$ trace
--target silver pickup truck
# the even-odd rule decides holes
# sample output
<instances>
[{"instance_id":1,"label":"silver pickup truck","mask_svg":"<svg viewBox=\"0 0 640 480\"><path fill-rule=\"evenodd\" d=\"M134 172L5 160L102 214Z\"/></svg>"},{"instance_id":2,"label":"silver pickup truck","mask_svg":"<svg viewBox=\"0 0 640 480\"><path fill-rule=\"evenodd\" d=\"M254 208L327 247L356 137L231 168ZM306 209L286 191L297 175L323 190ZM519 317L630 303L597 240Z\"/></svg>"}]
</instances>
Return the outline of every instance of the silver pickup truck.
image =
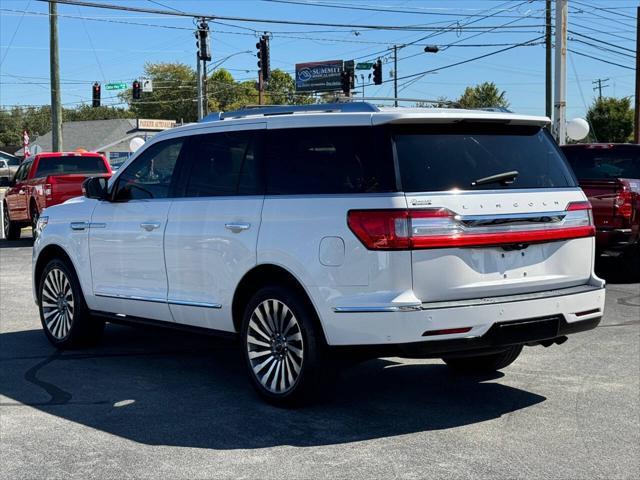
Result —
<instances>
[{"instance_id":1,"label":"silver pickup truck","mask_svg":"<svg viewBox=\"0 0 640 480\"><path fill-rule=\"evenodd\" d=\"M19 158L11 155L4 152L0 152L0 187L8 184L15 174L20 164Z\"/></svg>"}]
</instances>

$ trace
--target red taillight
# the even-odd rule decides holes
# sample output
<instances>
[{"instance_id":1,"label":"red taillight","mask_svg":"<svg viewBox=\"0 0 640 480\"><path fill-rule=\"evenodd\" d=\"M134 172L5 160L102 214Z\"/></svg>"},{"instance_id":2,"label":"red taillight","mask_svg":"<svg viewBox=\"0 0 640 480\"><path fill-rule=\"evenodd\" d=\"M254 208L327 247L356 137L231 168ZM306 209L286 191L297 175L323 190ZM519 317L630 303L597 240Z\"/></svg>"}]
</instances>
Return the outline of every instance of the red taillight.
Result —
<instances>
[{"instance_id":1,"label":"red taillight","mask_svg":"<svg viewBox=\"0 0 640 480\"><path fill-rule=\"evenodd\" d=\"M615 213L617 216L621 216L628 219L631 218L633 210L632 200L633 198L633 194L625 184L622 191L618 193L614 201Z\"/></svg>"},{"instance_id":2,"label":"red taillight","mask_svg":"<svg viewBox=\"0 0 640 480\"><path fill-rule=\"evenodd\" d=\"M465 225L465 218L445 208L414 210L353 210L348 213L347 222L349 227L368 250L400 250L490 246L547 242L595 236L590 202L572 202L567 207L560 221L540 225L534 223L527 225L517 224L513 226L505 225L474 227Z\"/></svg>"}]
</instances>

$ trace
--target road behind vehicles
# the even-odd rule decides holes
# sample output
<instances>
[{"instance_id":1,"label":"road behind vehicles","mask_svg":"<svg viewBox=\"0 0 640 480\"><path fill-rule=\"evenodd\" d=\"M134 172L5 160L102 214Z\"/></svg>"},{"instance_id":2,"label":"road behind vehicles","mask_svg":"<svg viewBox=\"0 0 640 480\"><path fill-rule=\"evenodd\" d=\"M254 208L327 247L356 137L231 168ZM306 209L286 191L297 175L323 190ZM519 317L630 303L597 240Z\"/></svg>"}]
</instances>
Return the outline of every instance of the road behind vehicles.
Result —
<instances>
[{"instance_id":1,"label":"road behind vehicles","mask_svg":"<svg viewBox=\"0 0 640 480\"><path fill-rule=\"evenodd\" d=\"M597 229L596 243L597 253L622 258L624 267L636 275L640 273L640 145L630 144L580 144L563 146L563 151L575 173L581 186L592 204L595 224Z\"/></svg>"},{"instance_id":2,"label":"road behind vehicles","mask_svg":"<svg viewBox=\"0 0 640 480\"><path fill-rule=\"evenodd\" d=\"M111 175L111 168L103 155L96 153L57 152L59 153L42 153L28 158L21 164L12 180L4 198L4 213L3 226L5 239L11 240L19 238L21 228L30 225L35 227L38 217L45 208L62 203L71 198L82 195L82 184L87 177L101 175L107 178Z\"/></svg>"},{"instance_id":3,"label":"road behind vehicles","mask_svg":"<svg viewBox=\"0 0 640 480\"><path fill-rule=\"evenodd\" d=\"M288 406L313 398L322 390L337 355L428 357L440 358L460 372L486 372L504 368L515 360L524 346L562 344L568 334L596 327L604 310L604 282L593 274L594 233L590 206L545 127L548 119L507 113L441 109L380 109L365 103L301 106L287 106L231 112L205 122L161 132L139 150L108 182L102 177L85 182L86 196L49 209L38 223L39 236L34 244L34 291L47 339L62 349L97 340L106 322L140 322L226 333L239 337L251 383L267 401Z\"/></svg>"}]
</instances>

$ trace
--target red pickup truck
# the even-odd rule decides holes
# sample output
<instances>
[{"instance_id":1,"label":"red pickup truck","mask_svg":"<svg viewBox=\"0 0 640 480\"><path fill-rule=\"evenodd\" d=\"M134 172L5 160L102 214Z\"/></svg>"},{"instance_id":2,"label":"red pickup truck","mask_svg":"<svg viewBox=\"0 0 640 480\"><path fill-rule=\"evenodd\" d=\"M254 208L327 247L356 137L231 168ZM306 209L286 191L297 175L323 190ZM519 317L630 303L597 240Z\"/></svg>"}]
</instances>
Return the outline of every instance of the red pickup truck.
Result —
<instances>
[{"instance_id":1,"label":"red pickup truck","mask_svg":"<svg viewBox=\"0 0 640 480\"><path fill-rule=\"evenodd\" d=\"M562 146L562 149L584 191L592 205L595 224L597 229L596 244L599 253L622 258L624 267L636 275L640 274L640 145L632 144L579 144Z\"/></svg>"},{"instance_id":2,"label":"red pickup truck","mask_svg":"<svg viewBox=\"0 0 640 480\"><path fill-rule=\"evenodd\" d=\"M22 227L30 225L35 227L40 213L47 207L59 204L71 198L82 195L82 183L88 177L102 175L109 178L112 173L109 163L103 155L96 153L58 152L56 153L42 153L28 158L21 164L12 180L3 200L3 226L5 239L18 239Z\"/></svg>"}]
</instances>

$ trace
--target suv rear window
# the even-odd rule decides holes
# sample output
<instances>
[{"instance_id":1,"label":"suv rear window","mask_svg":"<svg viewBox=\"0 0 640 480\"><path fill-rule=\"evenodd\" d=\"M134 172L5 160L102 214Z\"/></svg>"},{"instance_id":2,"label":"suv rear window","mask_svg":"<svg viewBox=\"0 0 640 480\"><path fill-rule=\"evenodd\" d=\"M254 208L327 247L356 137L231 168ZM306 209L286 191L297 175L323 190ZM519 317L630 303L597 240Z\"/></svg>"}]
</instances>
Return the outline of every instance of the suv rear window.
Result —
<instances>
[{"instance_id":1,"label":"suv rear window","mask_svg":"<svg viewBox=\"0 0 640 480\"><path fill-rule=\"evenodd\" d=\"M50 175L81 174L95 174L108 173L104 160L100 157L86 156L62 156L60 157L46 157L40 158L37 169L36 177L42 177Z\"/></svg>"},{"instance_id":2,"label":"suv rear window","mask_svg":"<svg viewBox=\"0 0 640 480\"><path fill-rule=\"evenodd\" d=\"M332 194L389 192L396 191L394 169L390 143L383 129L368 127L323 127L316 128L278 129L269 131L268 138L266 161L267 193L279 195L284 194Z\"/></svg>"},{"instance_id":3,"label":"suv rear window","mask_svg":"<svg viewBox=\"0 0 640 480\"><path fill-rule=\"evenodd\" d=\"M556 188L577 186L575 180L559 150L546 130L540 127L476 124L434 125L398 126L393 129L393 137L395 142L403 190L407 192L429 192L450 190ZM476 180L516 170L518 174L512 182L497 182L472 185Z\"/></svg>"},{"instance_id":4,"label":"suv rear window","mask_svg":"<svg viewBox=\"0 0 640 480\"><path fill-rule=\"evenodd\" d=\"M594 179L601 180L621 178L625 178L640 179L640 148L574 148L570 147L563 150L577 178L587 180Z\"/></svg>"}]
</instances>

